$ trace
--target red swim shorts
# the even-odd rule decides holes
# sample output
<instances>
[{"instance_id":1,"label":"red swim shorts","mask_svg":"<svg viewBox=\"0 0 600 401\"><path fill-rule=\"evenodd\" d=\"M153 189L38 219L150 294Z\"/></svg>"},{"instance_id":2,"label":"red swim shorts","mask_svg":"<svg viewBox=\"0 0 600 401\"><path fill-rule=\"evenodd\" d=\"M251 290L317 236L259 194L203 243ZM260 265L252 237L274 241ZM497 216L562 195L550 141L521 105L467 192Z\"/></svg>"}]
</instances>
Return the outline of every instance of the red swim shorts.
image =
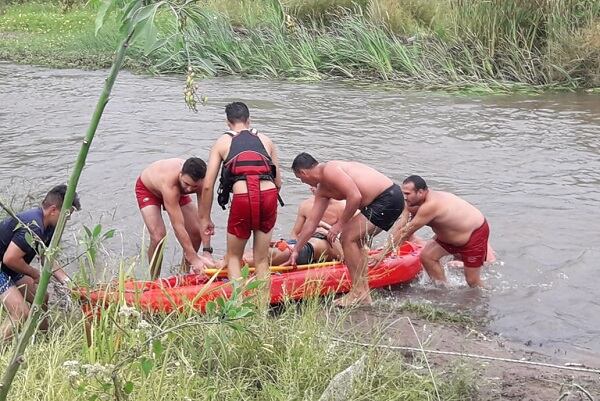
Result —
<instances>
[{"instance_id":1,"label":"red swim shorts","mask_svg":"<svg viewBox=\"0 0 600 401\"><path fill-rule=\"evenodd\" d=\"M468 242L462 246L456 246L448 244L436 239L436 242L449 253L454 255L459 254L462 258L465 267L478 268L482 266L487 256L487 248L489 236L489 227L487 221L484 220L483 224L478 228L472 232Z\"/></svg>"},{"instance_id":2,"label":"red swim shorts","mask_svg":"<svg viewBox=\"0 0 600 401\"><path fill-rule=\"evenodd\" d=\"M137 199L138 205L140 209L150 205L155 205L160 207L164 205L163 199L152 192L145 186L140 177L138 177L135 186L135 194ZM180 206L184 206L193 201L190 195L185 194L180 197L179 204Z\"/></svg>"},{"instance_id":3,"label":"red swim shorts","mask_svg":"<svg viewBox=\"0 0 600 401\"><path fill-rule=\"evenodd\" d=\"M276 222L278 201L278 191L276 187L258 192L259 198L259 202L253 202L258 209L253 212L258 217L257 221L252 221L252 207L248 193L241 193L233 194L228 221L227 232L241 239L248 239L254 229L267 233L272 230Z\"/></svg>"}]
</instances>

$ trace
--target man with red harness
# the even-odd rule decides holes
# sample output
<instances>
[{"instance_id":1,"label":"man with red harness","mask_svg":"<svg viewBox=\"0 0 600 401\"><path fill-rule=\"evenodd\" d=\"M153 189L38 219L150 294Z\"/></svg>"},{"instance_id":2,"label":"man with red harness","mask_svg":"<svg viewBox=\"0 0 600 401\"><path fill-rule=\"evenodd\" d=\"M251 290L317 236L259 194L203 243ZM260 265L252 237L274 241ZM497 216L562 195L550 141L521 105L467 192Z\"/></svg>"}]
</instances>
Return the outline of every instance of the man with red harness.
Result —
<instances>
[{"instance_id":1,"label":"man with red harness","mask_svg":"<svg viewBox=\"0 0 600 401\"><path fill-rule=\"evenodd\" d=\"M225 109L229 130L216 141L211 150L201 199L200 212L201 228L206 235L214 235L214 225L210 217L215 182L220 168L222 167L218 197L218 203L224 210L229 200L229 193L233 193L227 227L227 249L224 262L227 266L230 279L238 279L241 275L241 262L245 246L251 234L254 235L253 249L256 272L259 278L267 279L269 271L269 246L277 215L277 206L281 184L276 147L267 136L250 128L249 108L243 103L235 102L227 105Z\"/></svg>"}]
</instances>

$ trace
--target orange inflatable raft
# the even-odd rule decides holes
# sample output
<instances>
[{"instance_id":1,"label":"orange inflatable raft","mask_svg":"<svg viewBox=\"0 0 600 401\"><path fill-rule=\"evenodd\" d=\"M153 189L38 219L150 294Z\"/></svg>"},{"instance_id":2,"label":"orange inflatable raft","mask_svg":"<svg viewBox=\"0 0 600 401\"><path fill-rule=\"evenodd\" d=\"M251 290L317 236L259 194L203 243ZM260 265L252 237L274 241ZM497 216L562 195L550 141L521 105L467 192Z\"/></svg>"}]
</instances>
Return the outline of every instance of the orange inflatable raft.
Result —
<instances>
[{"instance_id":1,"label":"orange inflatable raft","mask_svg":"<svg viewBox=\"0 0 600 401\"><path fill-rule=\"evenodd\" d=\"M208 282L207 278L192 274L163 278L153 281L128 280L124 284L124 291L120 292L116 284L106 284L104 288L89 290L80 289L78 292L84 311L91 314L95 310L100 309L114 303L124 301L127 305L134 306L144 311L168 313L191 306L198 311L204 311L207 303L219 297L228 297L231 293L231 286L222 272L214 281ZM343 293L349 291L351 284L346 265L340 262L326 262L317 264L293 267L277 266L271 267L271 304L277 304L286 299L298 300L306 297L336 293ZM404 243L397 251L390 254L378 265L369 269L368 278L370 288L379 288L411 281L418 275L422 268L419 258L421 247L411 243ZM218 272L212 271L208 273L216 274Z\"/></svg>"}]
</instances>

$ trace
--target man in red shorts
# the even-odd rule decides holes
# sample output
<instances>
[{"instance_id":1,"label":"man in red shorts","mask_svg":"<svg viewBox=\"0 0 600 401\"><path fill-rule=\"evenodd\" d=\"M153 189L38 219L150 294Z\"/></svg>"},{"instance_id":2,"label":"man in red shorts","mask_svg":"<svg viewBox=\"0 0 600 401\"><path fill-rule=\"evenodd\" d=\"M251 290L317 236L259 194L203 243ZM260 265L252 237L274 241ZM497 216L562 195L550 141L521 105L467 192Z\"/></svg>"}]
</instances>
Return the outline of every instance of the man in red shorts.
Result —
<instances>
[{"instance_id":1,"label":"man in red shorts","mask_svg":"<svg viewBox=\"0 0 600 401\"><path fill-rule=\"evenodd\" d=\"M464 266L464 274L469 287L484 287L480 275L481 267L486 260L488 249L489 227L485 218L479 210L466 201L450 193L446 192L429 190L424 179L416 175L412 175L404 180L402 187L408 210L413 213L412 219L403 225L399 224L392 233L393 242L395 246L405 241L419 229L426 225L432 228L436 236L427 242L420 255L421 261L425 269L435 283L446 283L445 271L439 262L442 257L449 254L458 256L462 259Z\"/></svg>"},{"instance_id":2,"label":"man in red shorts","mask_svg":"<svg viewBox=\"0 0 600 401\"><path fill-rule=\"evenodd\" d=\"M175 234L183 250L185 260L195 273L201 273L206 264L212 264L212 249L210 245L210 236L203 237L200 230L198 210L189 194L197 193L199 202L206 169L206 165L204 161L198 158L193 157L186 160L175 158L156 161L142 171L136 182L135 189L136 198L145 224L150 234L150 244L148 250L148 260L151 261L158 245L166 235L166 229L162 216L161 207L167 211ZM160 260L156 260L151 267L151 275L154 280L160 275L161 265ZM198 256L197 252L203 242L205 246L202 257Z\"/></svg>"},{"instance_id":3,"label":"man in red shorts","mask_svg":"<svg viewBox=\"0 0 600 401\"><path fill-rule=\"evenodd\" d=\"M224 210L229 200L229 194L233 193L227 227L227 249L224 262L227 266L230 279L238 279L241 274L241 262L245 246L251 234L253 234L253 252L257 276L262 279L268 278L269 268L269 246L277 215L277 205L281 180L276 147L266 135L250 128L250 119L248 107L244 103L234 102L226 106L225 110L229 131L225 132L215 143L211 149L200 207L200 220L203 233L209 235L214 234L214 225L211 219L211 214L214 186L219 170L222 164L220 185L218 193L218 203Z\"/></svg>"}]
</instances>

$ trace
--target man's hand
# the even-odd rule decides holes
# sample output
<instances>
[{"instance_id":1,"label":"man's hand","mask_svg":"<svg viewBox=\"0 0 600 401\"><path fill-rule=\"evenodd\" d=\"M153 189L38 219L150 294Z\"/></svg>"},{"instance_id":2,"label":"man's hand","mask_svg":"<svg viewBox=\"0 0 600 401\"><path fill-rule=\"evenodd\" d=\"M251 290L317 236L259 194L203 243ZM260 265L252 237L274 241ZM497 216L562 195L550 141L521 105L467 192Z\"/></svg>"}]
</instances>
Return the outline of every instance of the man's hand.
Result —
<instances>
[{"instance_id":1,"label":"man's hand","mask_svg":"<svg viewBox=\"0 0 600 401\"><path fill-rule=\"evenodd\" d=\"M216 267L216 263L217 264L213 258L212 254L208 252L203 252L203 255L199 257L203 262L205 266L206 267L210 267L212 268Z\"/></svg>"},{"instance_id":2,"label":"man's hand","mask_svg":"<svg viewBox=\"0 0 600 401\"><path fill-rule=\"evenodd\" d=\"M210 218L208 218L200 221L200 225L201 231L204 235L210 236L214 235L215 231L214 232L215 227L214 224Z\"/></svg>"},{"instance_id":3,"label":"man's hand","mask_svg":"<svg viewBox=\"0 0 600 401\"><path fill-rule=\"evenodd\" d=\"M37 269L33 268L32 268L30 276L33 280L35 285L38 285L40 280L40 273Z\"/></svg>"},{"instance_id":4,"label":"man's hand","mask_svg":"<svg viewBox=\"0 0 600 401\"><path fill-rule=\"evenodd\" d=\"M287 261L282 264L282 266L296 266L296 260L298 256L298 251L294 249L290 255L290 256Z\"/></svg>"},{"instance_id":5,"label":"man's hand","mask_svg":"<svg viewBox=\"0 0 600 401\"><path fill-rule=\"evenodd\" d=\"M338 238L342 230L342 224L338 222L337 221L334 225L329 228L327 236L327 240L332 246L334 243Z\"/></svg>"},{"instance_id":6,"label":"man's hand","mask_svg":"<svg viewBox=\"0 0 600 401\"><path fill-rule=\"evenodd\" d=\"M203 260L203 259L196 255L193 259L189 261L190 265L190 268L193 273L200 275L204 275L205 264Z\"/></svg>"},{"instance_id":7,"label":"man's hand","mask_svg":"<svg viewBox=\"0 0 600 401\"><path fill-rule=\"evenodd\" d=\"M372 268L376 266L384 259L385 255L383 251L384 250L379 250L373 253L372 253L368 256L368 260L367 262L368 268Z\"/></svg>"}]
</instances>

